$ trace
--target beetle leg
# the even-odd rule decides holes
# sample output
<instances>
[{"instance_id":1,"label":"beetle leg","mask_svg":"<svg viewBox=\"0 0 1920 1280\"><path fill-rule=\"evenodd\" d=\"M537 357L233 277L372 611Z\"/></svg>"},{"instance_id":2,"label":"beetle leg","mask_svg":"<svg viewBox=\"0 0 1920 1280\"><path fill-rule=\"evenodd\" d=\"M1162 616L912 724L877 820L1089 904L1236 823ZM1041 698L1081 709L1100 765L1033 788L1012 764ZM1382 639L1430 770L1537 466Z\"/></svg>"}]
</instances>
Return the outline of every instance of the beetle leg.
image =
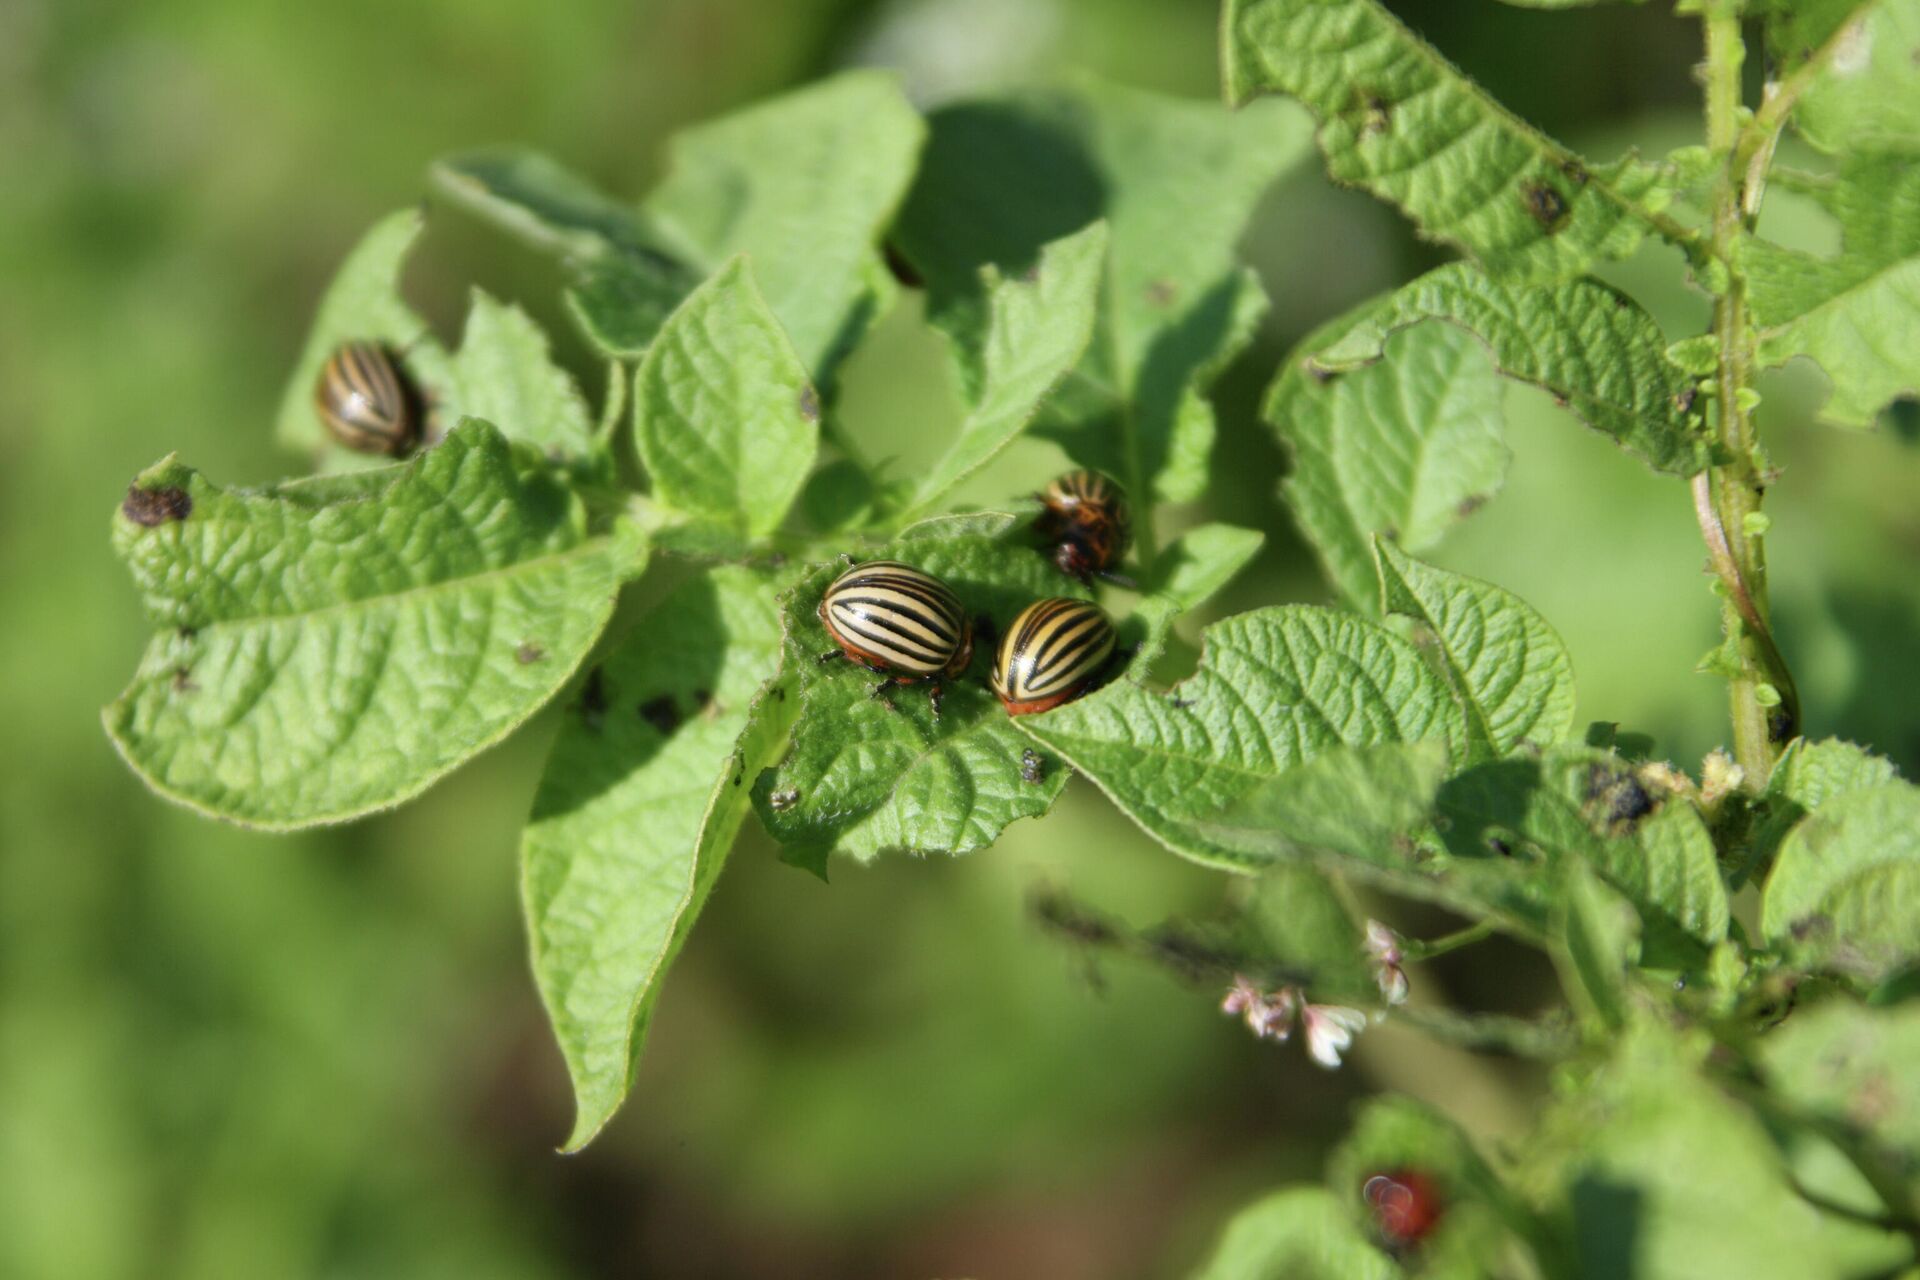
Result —
<instances>
[{"instance_id":1,"label":"beetle leg","mask_svg":"<svg viewBox=\"0 0 1920 1280\"><path fill-rule=\"evenodd\" d=\"M944 682L936 680L930 683L929 694L930 707L934 720L938 721L940 717L940 707L945 687Z\"/></svg>"},{"instance_id":2,"label":"beetle leg","mask_svg":"<svg viewBox=\"0 0 1920 1280\"><path fill-rule=\"evenodd\" d=\"M819 664L824 665L833 660L845 658L847 656L840 648L836 650L821 654L818 659Z\"/></svg>"},{"instance_id":3,"label":"beetle leg","mask_svg":"<svg viewBox=\"0 0 1920 1280\"><path fill-rule=\"evenodd\" d=\"M870 692L869 697L878 701L890 711L898 711L898 707L894 703L888 694L896 682L891 679L885 679L875 684Z\"/></svg>"},{"instance_id":4,"label":"beetle leg","mask_svg":"<svg viewBox=\"0 0 1920 1280\"><path fill-rule=\"evenodd\" d=\"M1096 575L1110 583L1131 590L1138 590L1138 583L1128 576L1108 571L1101 571Z\"/></svg>"}]
</instances>

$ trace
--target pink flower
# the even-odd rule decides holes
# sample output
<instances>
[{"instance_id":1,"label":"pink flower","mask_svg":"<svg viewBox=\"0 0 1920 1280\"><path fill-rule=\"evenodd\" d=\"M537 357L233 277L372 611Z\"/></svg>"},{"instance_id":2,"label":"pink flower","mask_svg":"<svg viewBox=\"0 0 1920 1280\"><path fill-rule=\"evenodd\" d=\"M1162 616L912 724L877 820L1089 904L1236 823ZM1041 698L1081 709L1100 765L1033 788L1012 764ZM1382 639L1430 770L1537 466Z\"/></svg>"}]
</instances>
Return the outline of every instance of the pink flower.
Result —
<instances>
[{"instance_id":1,"label":"pink flower","mask_svg":"<svg viewBox=\"0 0 1920 1280\"><path fill-rule=\"evenodd\" d=\"M1375 977L1383 996L1390 1006L1404 1003L1408 996L1408 980L1402 966L1404 958L1398 935L1379 921L1369 919L1366 926L1365 947L1375 966Z\"/></svg>"},{"instance_id":2,"label":"pink flower","mask_svg":"<svg viewBox=\"0 0 1920 1280\"><path fill-rule=\"evenodd\" d=\"M1367 1015L1360 1010L1342 1006L1306 1005L1302 1014L1309 1055L1321 1066L1331 1070L1341 1066L1342 1055L1351 1045L1355 1036L1367 1026Z\"/></svg>"},{"instance_id":3,"label":"pink flower","mask_svg":"<svg viewBox=\"0 0 1920 1280\"><path fill-rule=\"evenodd\" d=\"M1261 992L1245 975L1236 975L1221 1005L1222 1012L1230 1016L1241 1016L1250 1032L1259 1038L1284 1042L1290 1036L1293 1017L1300 1003L1299 993L1290 987L1271 992Z\"/></svg>"}]
</instances>

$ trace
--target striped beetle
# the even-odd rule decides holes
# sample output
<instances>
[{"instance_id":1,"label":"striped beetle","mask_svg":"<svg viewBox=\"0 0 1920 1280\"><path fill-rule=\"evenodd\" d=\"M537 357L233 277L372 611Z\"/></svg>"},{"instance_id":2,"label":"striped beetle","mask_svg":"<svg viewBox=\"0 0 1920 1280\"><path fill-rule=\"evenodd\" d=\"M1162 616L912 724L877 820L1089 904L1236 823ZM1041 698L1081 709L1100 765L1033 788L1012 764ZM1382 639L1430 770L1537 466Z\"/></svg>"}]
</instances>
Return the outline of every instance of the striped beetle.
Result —
<instances>
[{"instance_id":1,"label":"striped beetle","mask_svg":"<svg viewBox=\"0 0 1920 1280\"><path fill-rule=\"evenodd\" d=\"M1116 637L1112 621L1098 605L1079 599L1046 598L1029 605L1016 617L998 643L990 684L1010 715L1032 714L1054 708L1082 694L1098 680L1115 649Z\"/></svg>"},{"instance_id":2,"label":"striped beetle","mask_svg":"<svg viewBox=\"0 0 1920 1280\"><path fill-rule=\"evenodd\" d=\"M380 344L364 341L349 341L335 350L323 367L314 391L315 408L323 425L338 443L358 452L402 457L419 442L421 421L417 395L393 356Z\"/></svg>"},{"instance_id":3,"label":"striped beetle","mask_svg":"<svg viewBox=\"0 0 1920 1280\"><path fill-rule=\"evenodd\" d=\"M1119 486L1099 472L1081 468L1058 477L1038 496L1045 509L1035 527L1052 545L1052 557L1059 570L1087 584L1095 574L1129 587L1135 584L1112 571L1126 551L1130 538L1130 516L1125 497Z\"/></svg>"},{"instance_id":4,"label":"striped beetle","mask_svg":"<svg viewBox=\"0 0 1920 1280\"><path fill-rule=\"evenodd\" d=\"M957 596L939 579L898 561L878 560L851 566L828 586L819 604L819 615L827 634L840 648L821 656L822 663L842 657L889 677L873 689L876 697L893 685L929 681L932 710L937 718L944 679L958 676L971 663L974 627Z\"/></svg>"}]
</instances>

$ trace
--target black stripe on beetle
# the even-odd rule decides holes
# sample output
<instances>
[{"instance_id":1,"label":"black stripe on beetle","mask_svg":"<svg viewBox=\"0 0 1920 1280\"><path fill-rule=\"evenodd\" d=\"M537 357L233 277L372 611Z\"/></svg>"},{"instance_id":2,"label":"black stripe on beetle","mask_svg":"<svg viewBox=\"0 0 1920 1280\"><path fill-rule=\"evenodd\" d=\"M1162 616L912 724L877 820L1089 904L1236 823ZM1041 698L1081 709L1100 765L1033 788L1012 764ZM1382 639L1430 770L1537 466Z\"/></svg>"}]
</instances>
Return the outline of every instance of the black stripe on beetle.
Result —
<instances>
[{"instance_id":1,"label":"black stripe on beetle","mask_svg":"<svg viewBox=\"0 0 1920 1280\"><path fill-rule=\"evenodd\" d=\"M314 407L323 426L338 443L359 452L399 457L409 453L419 440L421 421L419 398L393 356L379 344L353 340L338 347L324 364L314 390Z\"/></svg>"},{"instance_id":2,"label":"black stripe on beetle","mask_svg":"<svg viewBox=\"0 0 1920 1280\"><path fill-rule=\"evenodd\" d=\"M932 576L900 562L876 561L852 567L833 582L823 595L818 613L830 636L848 657L872 669L914 679L958 674L971 658L971 624L954 592Z\"/></svg>"},{"instance_id":3,"label":"black stripe on beetle","mask_svg":"<svg viewBox=\"0 0 1920 1280\"><path fill-rule=\"evenodd\" d=\"M1128 585L1114 573L1130 542L1130 513L1121 487L1099 472L1081 469L1057 477L1039 497L1045 509L1035 527L1051 545L1052 560L1064 572L1086 584L1095 576L1109 577Z\"/></svg>"},{"instance_id":4,"label":"black stripe on beetle","mask_svg":"<svg viewBox=\"0 0 1920 1280\"><path fill-rule=\"evenodd\" d=\"M1105 612L1093 603L1077 599L1049 598L1028 605L1007 629L998 646L990 683L1010 715L1032 714L1054 708L1080 695L1097 682L1114 652L1116 641L1113 624Z\"/></svg>"}]
</instances>

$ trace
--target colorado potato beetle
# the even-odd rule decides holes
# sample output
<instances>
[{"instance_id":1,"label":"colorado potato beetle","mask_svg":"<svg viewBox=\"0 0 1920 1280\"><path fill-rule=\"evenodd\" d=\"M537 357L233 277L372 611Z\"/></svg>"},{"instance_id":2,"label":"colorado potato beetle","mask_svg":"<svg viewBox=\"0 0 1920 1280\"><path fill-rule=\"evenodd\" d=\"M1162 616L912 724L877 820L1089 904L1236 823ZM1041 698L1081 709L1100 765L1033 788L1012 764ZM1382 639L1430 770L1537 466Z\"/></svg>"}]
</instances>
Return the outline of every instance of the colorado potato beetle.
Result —
<instances>
[{"instance_id":1,"label":"colorado potato beetle","mask_svg":"<svg viewBox=\"0 0 1920 1280\"><path fill-rule=\"evenodd\" d=\"M351 340L335 350L323 367L314 391L315 408L324 427L339 443L358 452L399 457L409 453L418 442L421 425L418 398L392 355L377 343Z\"/></svg>"},{"instance_id":2,"label":"colorado potato beetle","mask_svg":"<svg viewBox=\"0 0 1920 1280\"><path fill-rule=\"evenodd\" d=\"M997 648L990 683L1010 715L1032 714L1054 708L1086 691L1100 676L1116 646L1115 628L1105 611L1089 601L1065 598L1045 598L1026 607L1006 630Z\"/></svg>"},{"instance_id":3,"label":"colorado potato beetle","mask_svg":"<svg viewBox=\"0 0 1920 1280\"><path fill-rule=\"evenodd\" d=\"M931 681L930 697L937 717L942 679L959 675L972 660L973 626L957 596L937 578L902 562L879 560L851 566L828 586L820 601L819 616L830 638L840 647L821 656L822 663L841 656L890 678L874 688L876 697L891 685Z\"/></svg>"},{"instance_id":4,"label":"colorado potato beetle","mask_svg":"<svg viewBox=\"0 0 1920 1280\"><path fill-rule=\"evenodd\" d=\"M1039 497L1045 508L1037 524L1040 534L1052 544L1052 558L1059 569L1085 583L1097 575L1131 587L1131 581L1114 572L1130 541L1130 515L1124 495L1117 485L1099 472L1083 469L1069 472L1055 479Z\"/></svg>"}]
</instances>

